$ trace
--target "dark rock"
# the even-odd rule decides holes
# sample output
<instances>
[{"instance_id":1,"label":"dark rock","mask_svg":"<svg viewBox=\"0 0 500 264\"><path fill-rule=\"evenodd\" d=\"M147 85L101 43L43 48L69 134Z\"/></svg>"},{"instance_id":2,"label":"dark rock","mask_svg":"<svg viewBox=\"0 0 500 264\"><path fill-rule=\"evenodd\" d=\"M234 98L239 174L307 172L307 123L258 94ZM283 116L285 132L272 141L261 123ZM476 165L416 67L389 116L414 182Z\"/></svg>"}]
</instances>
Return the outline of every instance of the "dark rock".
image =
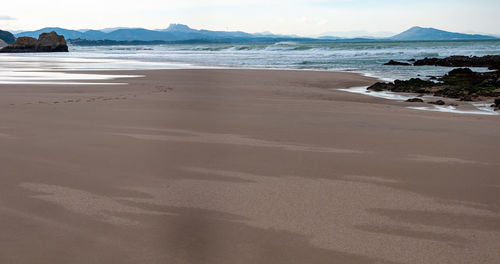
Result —
<instances>
[{"instance_id":1,"label":"dark rock","mask_svg":"<svg viewBox=\"0 0 500 264\"><path fill-rule=\"evenodd\" d=\"M0 30L0 40L3 40L5 43L10 44L14 43L16 39L13 34L7 31Z\"/></svg>"},{"instance_id":2,"label":"dark rock","mask_svg":"<svg viewBox=\"0 0 500 264\"><path fill-rule=\"evenodd\" d=\"M387 90L391 91L395 84L391 83L378 82L367 88L368 90L377 91L383 91Z\"/></svg>"},{"instance_id":3,"label":"dark rock","mask_svg":"<svg viewBox=\"0 0 500 264\"><path fill-rule=\"evenodd\" d=\"M453 70L448 73L449 76L464 76L468 77L473 75L475 74L471 69L467 68L458 68Z\"/></svg>"},{"instance_id":4,"label":"dark rock","mask_svg":"<svg viewBox=\"0 0 500 264\"><path fill-rule=\"evenodd\" d=\"M421 93L424 94L431 93L430 89L438 84L434 83L434 82L422 80L417 78L413 78L405 81L399 80L395 80L394 83L382 83L380 82L368 87L368 90L379 91L383 91L385 90L395 92Z\"/></svg>"},{"instance_id":5,"label":"dark rock","mask_svg":"<svg viewBox=\"0 0 500 264\"><path fill-rule=\"evenodd\" d=\"M439 100L432 102L427 102L430 104L441 105L445 105L445 102L441 100Z\"/></svg>"},{"instance_id":6,"label":"dark rock","mask_svg":"<svg viewBox=\"0 0 500 264\"><path fill-rule=\"evenodd\" d=\"M500 76L500 71L492 72L486 72L482 73L473 71L467 68L459 68L452 71L439 79L448 86L448 89L443 89L443 96L455 98L459 98L466 101L481 97L496 97L500 96L500 82L498 79Z\"/></svg>"},{"instance_id":7,"label":"dark rock","mask_svg":"<svg viewBox=\"0 0 500 264\"><path fill-rule=\"evenodd\" d=\"M38 43L36 39L29 37L19 37L14 44L12 44L6 47L1 50L2 52L5 51L12 50L21 51L26 50L26 52L35 51Z\"/></svg>"},{"instance_id":8,"label":"dark rock","mask_svg":"<svg viewBox=\"0 0 500 264\"><path fill-rule=\"evenodd\" d=\"M453 56L445 58L427 58L420 60L415 61L414 65L417 66L430 65L434 66L457 67L487 67L491 69L495 69L500 70L500 55L490 55L486 56L480 57L473 56L475 57L461 56Z\"/></svg>"},{"instance_id":9,"label":"dark rock","mask_svg":"<svg viewBox=\"0 0 500 264\"><path fill-rule=\"evenodd\" d=\"M417 78L410 79L405 81L397 80L392 83L377 83L369 87L368 90L377 91L386 91L425 94L430 94L437 96L457 99L461 101L475 101L484 100L485 98L500 97L500 70L489 72L475 72L468 68L457 68L440 78L434 77L430 77L433 81L428 81ZM500 69L500 55L498 56L470 57L462 56L454 56L442 59L434 58L427 58L423 60L416 61L414 65L430 65L449 66L456 67L462 65L469 65L477 67L489 67L495 69Z\"/></svg>"},{"instance_id":10,"label":"dark rock","mask_svg":"<svg viewBox=\"0 0 500 264\"><path fill-rule=\"evenodd\" d=\"M411 64L403 62L393 61L395 60L390 60L390 61L384 64L385 65L400 66L410 66Z\"/></svg>"},{"instance_id":11,"label":"dark rock","mask_svg":"<svg viewBox=\"0 0 500 264\"><path fill-rule=\"evenodd\" d=\"M495 110L500 110L500 98L496 98L494 101L494 104L491 106L495 108Z\"/></svg>"},{"instance_id":12,"label":"dark rock","mask_svg":"<svg viewBox=\"0 0 500 264\"><path fill-rule=\"evenodd\" d=\"M64 38L64 36L59 35L53 31L49 33L41 33L38 40L30 37L21 37L17 39L15 43L1 49L0 52L68 52L68 47Z\"/></svg>"},{"instance_id":13,"label":"dark rock","mask_svg":"<svg viewBox=\"0 0 500 264\"><path fill-rule=\"evenodd\" d=\"M53 31L49 33L44 33L40 34L38 41L38 51L41 52L68 52L68 47L65 39L63 35L59 35L55 32Z\"/></svg>"},{"instance_id":14,"label":"dark rock","mask_svg":"<svg viewBox=\"0 0 500 264\"><path fill-rule=\"evenodd\" d=\"M464 95L459 98L461 102L462 101L473 101L473 96L471 95Z\"/></svg>"},{"instance_id":15,"label":"dark rock","mask_svg":"<svg viewBox=\"0 0 500 264\"><path fill-rule=\"evenodd\" d=\"M415 62L417 60L413 59L409 59L408 62Z\"/></svg>"},{"instance_id":16,"label":"dark rock","mask_svg":"<svg viewBox=\"0 0 500 264\"><path fill-rule=\"evenodd\" d=\"M408 102L416 102L423 103L424 101L422 99L418 98L412 98L405 101Z\"/></svg>"},{"instance_id":17,"label":"dark rock","mask_svg":"<svg viewBox=\"0 0 500 264\"><path fill-rule=\"evenodd\" d=\"M485 73L474 72L467 68L459 68L451 71L443 77L439 78L439 82L428 81L415 78L405 81L397 80L392 83L377 83L369 87L368 90L377 91L384 91L401 92L425 94L431 94L435 96L458 99L462 101L469 101L480 100L485 97L500 97L500 71L494 72L483 72Z\"/></svg>"},{"instance_id":18,"label":"dark rock","mask_svg":"<svg viewBox=\"0 0 500 264\"><path fill-rule=\"evenodd\" d=\"M437 85L436 84L436 83L429 81L422 80L417 78L412 78L412 79L405 81L398 80L394 81L394 86L391 91L398 92L423 93L430 93L429 89Z\"/></svg>"}]
</instances>

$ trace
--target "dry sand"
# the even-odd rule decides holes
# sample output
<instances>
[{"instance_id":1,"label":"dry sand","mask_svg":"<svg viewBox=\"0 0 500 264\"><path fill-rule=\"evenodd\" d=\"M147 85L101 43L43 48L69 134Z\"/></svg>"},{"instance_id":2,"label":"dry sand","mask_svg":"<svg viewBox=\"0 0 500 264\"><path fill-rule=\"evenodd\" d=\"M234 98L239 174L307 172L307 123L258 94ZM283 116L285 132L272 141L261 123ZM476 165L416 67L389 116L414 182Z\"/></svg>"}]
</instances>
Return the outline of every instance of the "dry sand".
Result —
<instances>
[{"instance_id":1,"label":"dry sand","mask_svg":"<svg viewBox=\"0 0 500 264\"><path fill-rule=\"evenodd\" d=\"M107 86L25 85L0 85L0 263L288 263L500 263L500 117L418 111L405 108L406 104L329 89L368 85L376 80L347 73L239 70L159 70L132 72L147 77L122 80L130 85Z\"/></svg>"}]
</instances>

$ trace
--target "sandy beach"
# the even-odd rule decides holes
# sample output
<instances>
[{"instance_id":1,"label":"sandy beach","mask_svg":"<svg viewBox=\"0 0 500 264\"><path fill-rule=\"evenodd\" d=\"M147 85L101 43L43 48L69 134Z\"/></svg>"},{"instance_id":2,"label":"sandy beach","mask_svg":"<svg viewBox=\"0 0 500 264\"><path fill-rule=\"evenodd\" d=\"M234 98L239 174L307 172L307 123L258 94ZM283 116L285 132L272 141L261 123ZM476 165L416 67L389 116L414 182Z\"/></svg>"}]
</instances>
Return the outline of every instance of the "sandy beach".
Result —
<instances>
[{"instance_id":1,"label":"sandy beach","mask_svg":"<svg viewBox=\"0 0 500 264\"><path fill-rule=\"evenodd\" d=\"M335 89L371 85L377 80L356 74L313 71L191 69L187 70L111 71L104 74L139 75L144 77L98 81L128 83L124 85L32 85L0 84L0 263L229 263L426 263L499 263L500 253L500 116L469 115L422 111L405 108L411 104L350 93Z\"/></svg>"}]
</instances>

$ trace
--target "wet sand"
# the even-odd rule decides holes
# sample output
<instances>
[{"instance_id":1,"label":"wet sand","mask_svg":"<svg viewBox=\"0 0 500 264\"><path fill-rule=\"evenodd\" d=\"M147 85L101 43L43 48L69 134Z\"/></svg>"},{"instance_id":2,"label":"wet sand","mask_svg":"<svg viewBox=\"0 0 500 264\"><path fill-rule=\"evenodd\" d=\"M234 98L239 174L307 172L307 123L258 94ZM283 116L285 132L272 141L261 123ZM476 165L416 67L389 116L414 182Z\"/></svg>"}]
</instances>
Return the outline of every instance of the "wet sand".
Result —
<instances>
[{"instance_id":1,"label":"wet sand","mask_svg":"<svg viewBox=\"0 0 500 264\"><path fill-rule=\"evenodd\" d=\"M409 104L331 89L370 85L376 80L348 73L242 70L194 70L114 71L105 74L145 75L139 78L117 79L129 85L0 85L0 263L372 263L498 263L500 254L500 117L420 111L406 108Z\"/></svg>"}]
</instances>

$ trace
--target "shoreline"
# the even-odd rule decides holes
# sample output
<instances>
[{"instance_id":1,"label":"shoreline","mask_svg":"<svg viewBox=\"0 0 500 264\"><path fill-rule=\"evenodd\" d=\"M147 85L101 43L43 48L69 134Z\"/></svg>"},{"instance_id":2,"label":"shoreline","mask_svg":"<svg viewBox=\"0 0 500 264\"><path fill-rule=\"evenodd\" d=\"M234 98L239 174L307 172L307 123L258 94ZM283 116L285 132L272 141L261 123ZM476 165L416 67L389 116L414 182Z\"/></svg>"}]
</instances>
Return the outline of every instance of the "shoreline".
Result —
<instances>
[{"instance_id":1,"label":"shoreline","mask_svg":"<svg viewBox=\"0 0 500 264\"><path fill-rule=\"evenodd\" d=\"M41 81L37 80L17 83L16 81L8 82L4 82L0 81L0 85L55 85L59 86L70 85L83 86L87 85L100 86L118 86L129 85L126 81L132 78L143 78L147 76L142 73L161 71L187 71L191 70L238 71L253 71L257 72L262 71L290 72L303 73L312 72L324 74L345 74L356 75L362 78L367 78L373 80L372 84L379 81L386 81L385 79L371 76L367 73L344 71L333 71L309 69L304 70L300 69L265 69L233 68L214 67L210 68L186 68L135 70L89 70L79 70L69 71L65 70L55 71L47 71L48 73L61 75L68 74L72 76L82 75L82 79L69 78L63 79L68 81L61 81L53 80ZM427 105L415 104L407 106L402 105L402 107L415 110L441 112L447 113L464 114L497 115L497 111L486 111L482 105L476 106L481 103L487 103L485 101L470 103L464 103L456 101L461 109L454 107L441 108L437 106L432 107ZM398 103L402 101L399 97L403 97L406 99L418 97L418 93L411 96L405 96L409 93L394 93L394 95L380 96L377 94L389 93L393 92L380 92L370 91L364 92L355 90L358 88L364 88L369 86L359 86L354 84L348 87L338 87L334 88L328 87L324 87L328 90L334 89L341 91L394 101ZM433 96L423 96L438 99L449 99ZM469 109L469 105L473 106L478 110ZM105 82L91 82L96 80L101 80Z\"/></svg>"}]
</instances>

